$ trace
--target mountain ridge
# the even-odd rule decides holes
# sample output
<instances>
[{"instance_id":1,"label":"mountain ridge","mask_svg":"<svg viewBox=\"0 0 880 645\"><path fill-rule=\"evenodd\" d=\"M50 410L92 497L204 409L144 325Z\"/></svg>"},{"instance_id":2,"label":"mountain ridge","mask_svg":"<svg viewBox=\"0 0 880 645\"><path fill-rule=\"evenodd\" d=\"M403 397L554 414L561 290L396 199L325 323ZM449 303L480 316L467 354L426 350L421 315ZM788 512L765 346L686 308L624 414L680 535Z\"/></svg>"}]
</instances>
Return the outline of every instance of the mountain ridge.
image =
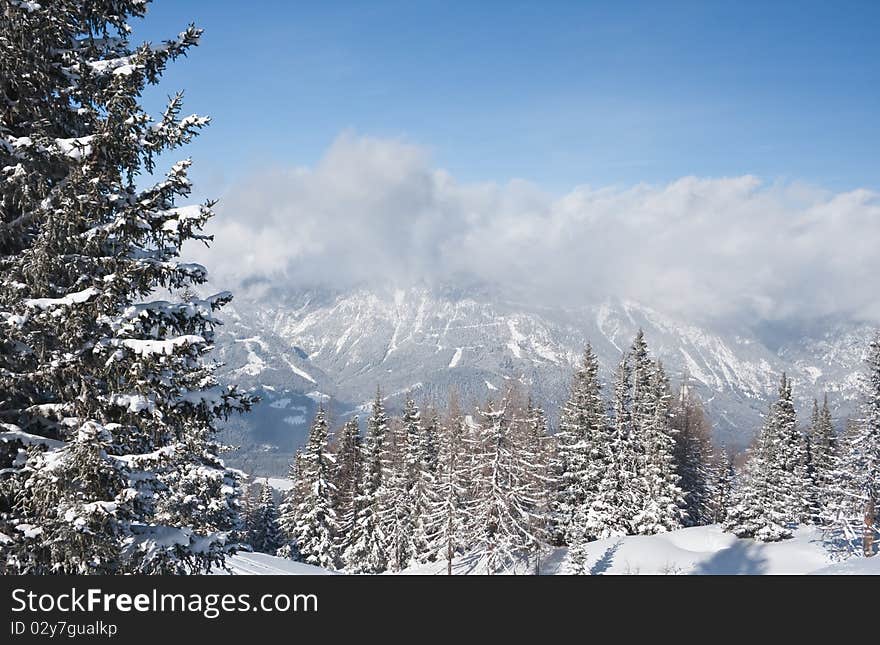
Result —
<instances>
[{"instance_id":1,"label":"mountain ridge","mask_svg":"<svg viewBox=\"0 0 880 645\"><path fill-rule=\"evenodd\" d=\"M662 360L674 385L686 378L704 400L719 442L741 449L757 430L783 370L794 380L801 424L806 422L812 398L827 391L839 420L855 413L862 359L872 327L858 323L836 323L815 336L791 338L773 349L748 327L721 331L683 321L630 300L606 300L595 305L573 308L531 307L494 298L415 287L404 289L387 288L343 291L306 290L268 301L239 301L225 310L225 326L218 329L217 348L224 366L220 377L262 393L264 400L257 412L231 424L233 439L250 450L259 445L286 454L301 443L316 402L331 400L331 410L339 419L361 412L380 386L391 409L396 409L409 391L419 398L443 401L451 389L457 389L466 403L479 401L500 390L509 382L521 382L554 419L587 341L599 357L603 381L608 385L617 362L639 328L644 330L652 354Z\"/></svg>"}]
</instances>

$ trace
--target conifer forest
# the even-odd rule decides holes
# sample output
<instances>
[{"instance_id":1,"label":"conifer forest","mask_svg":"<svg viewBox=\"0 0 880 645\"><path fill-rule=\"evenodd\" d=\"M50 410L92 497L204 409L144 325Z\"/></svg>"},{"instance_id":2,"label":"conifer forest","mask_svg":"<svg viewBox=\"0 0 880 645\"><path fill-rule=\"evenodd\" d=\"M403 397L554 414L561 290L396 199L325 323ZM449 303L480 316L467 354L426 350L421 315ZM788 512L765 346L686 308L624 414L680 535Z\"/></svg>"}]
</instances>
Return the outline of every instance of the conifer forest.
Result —
<instances>
[{"instance_id":1,"label":"conifer forest","mask_svg":"<svg viewBox=\"0 0 880 645\"><path fill-rule=\"evenodd\" d=\"M594 268L587 249L578 248L563 280L535 235L562 240L569 234L549 221L517 238L516 196L541 211L542 196L528 187L460 186L444 171L420 175L412 192L403 188L388 149L375 141L344 139L315 169L290 171L277 180L308 195L296 241L269 229L250 251L249 219L218 209L235 198L205 198L190 176L214 154L194 145L214 127L211 117L188 113L184 93L175 89L207 73L205 58L189 78L186 71L204 36L194 24L163 40L140 40L136 26L151 21L148 0L0 0L0 572L7 574L191 574L289 567L345 573L591 574L621 570L729 572L713 556L724 549L809 550L810 570L880 560L880 333L845 335L847 361L830 351L836 327L821 331L828 365L846 375L832 382L830 367L778 351L772 364L749 341L711 342L695 327L675 327L647 314L615 327L604 314L575 313L552 329L510 308L497 316L474 294L508 278L517 287L546 268L565 299L601 275L614 274L614 295L625 298L617 264ZM412 266L450 263L449 276L488 266L460 310L447 304L471 286L459 282L437 301L420 300L408 337L395 303L363 295L356 301L284 300L292 282L319 283L334 267L389 283L385 269L406 275L379 250L378 238L404 228L408 239L433 239L434 228L474 226L451 243L391 243L390 256L413 254ZM298 396L271 437L302 429L285 478L230 466L230 424L268 419L266 395L279 389L264 376L272 371ZM332 227L333 213L393 209L396 203L415 214L384 229ZM618 199L639 214L642 187L630 195L576 192L546 207L564 213ZM698 347L717 347L731 374L705 367L712 359L673 341L682 328ZM233 282L228 271L264 261L288 264L259 278ZM248 135L235 140L225 134L210 143L245 164ZM274 119L255 103L221 128ZM330 248L330 269L308 265L308 252ZM478 219L482 208L514 213L503 225ZM646 294L677 274L671 269L638 286ZM232 229L242 251L226 245L213 233ZM373 200L359 193L384 182L393 188ZM342 196L340 211L324 206L324 192ZM272 127L308 132L310 125L292 120ZM571 215L566 226L593 226L588 216ZM333 173L370 168L358 182ZM684 562L688 550L708 553L700 564ZM851 208L876 208L876 193ZM406 164L422 164L420 154L405 152ZM369 317L365 301L390 319ZM505 239L504 262L491 254ZM245 330L256 319L264 335ZM215 280L201 259L222 272ZM446 342L452 328L465 340ZM257 290L264 309L251 306Z\"/></svg>"}]
</instances>

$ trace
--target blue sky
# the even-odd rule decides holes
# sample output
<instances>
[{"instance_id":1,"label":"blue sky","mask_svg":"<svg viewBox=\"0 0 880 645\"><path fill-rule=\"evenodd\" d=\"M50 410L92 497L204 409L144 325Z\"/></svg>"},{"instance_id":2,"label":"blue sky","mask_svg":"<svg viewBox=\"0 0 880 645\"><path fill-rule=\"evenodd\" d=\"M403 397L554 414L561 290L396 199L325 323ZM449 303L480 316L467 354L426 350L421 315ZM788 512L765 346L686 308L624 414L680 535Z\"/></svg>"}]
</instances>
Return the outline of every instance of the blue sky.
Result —
<instances>
[{"instance_id":1,"label":"blue sky","mask_svg":"<svg viewBox=\"0 0 880 645\"><path fill-rule=\"evenodd\" d=\"M155 0L145 21L135 24L135 39L159 40L174 35L191 20L206 30L203 42L188 58L171 65L161 87L148 96L150 105L177 89L186 89L188 110L212 115L214 123L188 151L196 160L194 175L202 189L217 190L237 178L269 165L313 165L341 131L405 140L428 148L434 163L462 181L497 181L524 178L558 194L582 183L597 186L667 182L686 175L714 177L754 174L767 180L799 180L837 191L863 187L880 189L880 37L880 3L810 2L316 2Z\"/></svg>"}]
</instances>

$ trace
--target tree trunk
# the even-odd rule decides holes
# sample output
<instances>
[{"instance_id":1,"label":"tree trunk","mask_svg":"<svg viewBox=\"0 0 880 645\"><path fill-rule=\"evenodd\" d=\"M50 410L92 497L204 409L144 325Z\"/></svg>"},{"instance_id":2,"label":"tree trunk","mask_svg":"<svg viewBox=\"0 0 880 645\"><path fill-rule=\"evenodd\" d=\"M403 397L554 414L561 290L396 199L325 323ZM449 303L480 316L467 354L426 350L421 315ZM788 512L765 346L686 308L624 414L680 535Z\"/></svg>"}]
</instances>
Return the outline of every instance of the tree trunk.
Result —
<instances>
[{"instance_id":1,"label":"tree trunk","mask_svg":"<svg viewBox=\"0 0 880 645\"><path fill-rule=\"evenodd\" d=\"M869 500L866 506L864 521L865 524L863 538L863 552L865 557L870 557L874 555L874 538L876 515L875 501L872 496Z\"/></svg>"},{"instance_id":2,"label":"tree trunk","mask_svg":"<svg viewBox=\"0 0 880 645\"><path fill-rule=\"evenodd\" d=\"M448 539L447 552L447 575L452 575L452 570L453 548L452 541Z\"/></svg>"}]
</instances>

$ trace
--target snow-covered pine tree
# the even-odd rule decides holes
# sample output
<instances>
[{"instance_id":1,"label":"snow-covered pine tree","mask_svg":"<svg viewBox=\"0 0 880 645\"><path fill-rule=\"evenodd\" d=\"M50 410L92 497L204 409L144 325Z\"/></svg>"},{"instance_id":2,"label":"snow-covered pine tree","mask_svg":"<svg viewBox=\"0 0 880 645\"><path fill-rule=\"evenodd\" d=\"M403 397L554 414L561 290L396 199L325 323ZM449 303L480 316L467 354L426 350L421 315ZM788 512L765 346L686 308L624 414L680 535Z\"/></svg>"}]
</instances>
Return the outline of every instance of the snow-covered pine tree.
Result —
<instances>
[{"instance_id":1,"label":"snow-covered pine tree","mask_svg":"<svg viewBox=\"0 0 880 645\"><path fill-rule=\"evenodd\" d=\"M250 523L249 542L254 551L266 553L274 555L282 545L283 541L282 535L278 520L278 513L275 503L272 490L266 479L261 488L260 498Z\"/></svg>"},{"instance_id":2,"label":"snow-covered pine tree","mask_svg":"<svg viewBox=\"0 0 880 645\"><path fill-rule=\"evenodd\" d=\"M677 472L674 455L676 444L670 424L669 401L671 397L668 379L660 362L652 362L648 382L644 389L634 391L634 399L641 399L639 407L641 419L639 430L641 450L637 479L641 497L641 508L632 521L633 531L637 534L650 535L675 530L681 527L684 515L684 496L679 484L680 478Z\"/></svg>"},{"instance_id":3,"label":"snow-covered pine tree","mask_svg":"<svg viewBox=\"0 0 880 645\"><path fill-rule=\"evenodd\" d=\"M736 471L733 457L724 450L721 450L712 463L711 476L712 483L710 487L712 495L709 505L711 523L722 523L726 520L731 502L731 497L736 484Z\"/></svg>"},{"instance_id":4,"label":"snow-covered pine tree","mask_svg":"<svg viewBox=\"0 0 880 645\"><path fill-rule=\"evenodd\" d=\"M378 504L382 521L382 533L387 537L388 570L398 571L406 567L412 558L410 548L414 529L409 512L410 504L406 465L407 452L407 429L403 419L393 418L389 422L389 429L387 435L390 441L388 454L389 458L383 483L378 494Z\"/></svg>"},{"instance_id":5,"label":"snow-covered pine tree","mask_svg":"<svg viewBox=\"0 0 880 645\"><path fill-rule=\"evenodd\" d=\"M535 548L536 537L532 534L532 522L535 500L529 485L528 465L531 458L525 446L517 444L508 416L506 397L496 408L490 399L479 413L481 436L479 459L479 467L475 475L477 482L473 514L478 533L476 541L485 561L487 573L492 574L505 567L514 567Z\"/></svg>"},{"instance_id":6,"label":"snow-covered pine tree","mask_svg":"<svg viewBox=\"0 0 880 645\"><path fill-rule=\"evenodd\" d=\"M583 358L574 375L568 400L563 404L556 439L557 447L553 468L558 478L559 486L553 505L555 531L558 535L556 541L570 544L577 539L594 539L604 533L603 521L593 522L592 504L596 499L610 463L608 424L598 376L599 363L589 343L585 350Z\"/></svg>"},{"instance_id":7,"label":"snow-covered pine tree","mask_svg":"<svg viewBox=\"0 0 880 645\"><path fill-rule=\"evenodd\" d=\"M816 495L814 479L811 474L810 457L804 435L798 428L792 393L792 381L783 373L779 399L776 404L776 432L777 442L773 452L778 468L778 478L774 481L781 489L781 494L787 497L791 523L811 523L814 519L817 510L815 504Z\"/></svg>"},{"instance_id":8,"label":"snow-covered pine tree","mask_svg":"<svg viewBox=\"0 0 880 645\"><path fill-rule=\"evenodd\" d=\"M817 399L814 398L813 403L809 426L808 429L808 434L813 435L815 431L818 427L819 423L820 412Z\"/></svg>"},{"instance_id":9,"label":"snow-covered pine tree","mask_svg":"<svg viewBox=\"0 0 880 645\"><path fill-rule=\"evenodd\" d=\"M328 450L328 425L323 405L319 405L310 429L307 443L301 457L301 472L299 476L299 487L300 496L294 506L290 536L304 562L329 569L335 568L337 561L335 536L337 524L333 502L335 495L335 487L332 481L334 457Z\"/></svg>"},{"instance_id":10,"label":"snow-covered pine tree","mask_svg":"<svg viewBox=\"0 0 880 645\"><path fill-rule=\"evenodd\" d=\"M575 372L569 400L562 405L559 426L555 436L557 447L553 465L559 484L553 501L554 523L554 544L559 545L571 544L573 540L574 519L579 506L585 501L581 477L586 450L586 440L581 438L581 428L577 421L575 407L576 391L579 387L581 368Z\"/></svg>"},{"instance_id":11,"label":"snow-covered pine tree","mask_svg":"<svg viewBox=\"0 0 880 645\"><path fill-rule=\"evenodd\" d=\"M404 476L405 494L401 504L402 515L405 519L409 543L405 549L409 559L405 563L402 559L398 564L402 568L414 562L426 562L429 555L429 546L428 525L426 516L429 492L433 483L434 474L430 463L435 460L431 454L425 428L422 424L420 412L412 397L405 402L403 417L403 424L405 440L404 461Z\"/></svg>"},{"instance_id":12,"label":"snow-covered pine tree","mask_svg":"<svg viewBox=\"0 0 880 645\"><path fill-rule=\"evenodd\" d=\"M803 512L801 519L802 523L821 524L821 511L820 492L818 488L818 483L816 470L813 461L813 451L811 434L807 431L801 435L801 440L803 444L804 462L804 473L806 480L804 487L804 498L806 507Z\"/></svg>"},{"instance_id":13,"label":"snow-covered pine tree","mask_svg":"<svg viewBox=\"0 0 880 645\"><path fill-rule=\"evenodd\" d=\"M628 534L636 533L635 519L642 511L645 504L646 487L642 477L645 458L645 428L654 422L652 380L654 365L650 358L643 330L639 329L630 348L622 360L617 388L627 388L625 392L615 392L615 414L620 414L619 425L613 443L618 472L612 475L612 482L617 485L618 505L616 516L618 529Z\"/></svg>"},{"instance_id":14,"label":"snow-covered pine tree","mask_svg":"<svg viewBox=\"0 0 880 645\"><path fill-rule=\"evenodd\" d=\"M638 456L633 439L632 368L629 354L623 354L615 374L612 407L612 419L609 425L609 439L605 441L609 463L599 484L598 494L593 501L590 512L592 528L591 532L599 539L631 533L631 519L640 511L640 498L637 491Z\"/></svg>"},{"instance_id":15,"label":"snow-covered pine tree","mask_svg":"<svg viewBox=\"0 0 880 645\"><path fill-rule=\"evenodd\" d=\"M552 505L559 487L558 480L551 465L554 455L554 444L548 432L547 420L542 408L534 405L530 396L519 423L522 436L520 440L525 448L526 466L526 473L529 479L528 487L535 504L531 510L530 531L533 538L533 546L534 570L536 575L540 573L542 551L550 544L553 528L553 514Z\"/></svg>"},{"instance_id":16,"label":"snow-covered pine tree","mask_svg":"<svg viewBox=\"0 0 880 645\"><path fill-rule=\"evenodd\" d=\"M741 538L753 538L763 541L777 541L791 537L792 533L787 520L787 510L770 480L770 473L773 467L771 448L771 439L766 426L753 445L742 473L731 494L729 507L723 525L723 529Z\"/></svg>"},{"instance_id":17,"label":"snow-covered pine tree","mask_svg":"<svg viewBox=\"0 0 880 645\"><path fill-rule=\"evenodd\" d=\"M302 449L297 448L289 465L288 472L289 487L282 497L282 502L279 507L279 524L282 540L282 544L276 552L276 556L300 562L302 559L294 539L294 528L296 524L296 508L303 495L302 485L303 457Z\"/></svg>"},{"instance_id":18,"label":"snow-covered pine tree","mask_svg":"<svg viewBox=\"0 0 880 645\"><path fill-rule=\"evenodd\" d=\"M711 437L711 429L699 397L690 385L686 376L679 389L679 395L672 406L670 423L675 433L676 444L675 457L677 472L680 478L680 485L685 497L685 524L692 526L708 524L714 522L715 514L713 508L715 476L715 458Z\"/></svg>"},{"instance_id":19,"label":"snow-covered pine tree","mask_svg":"<svg viewBox=\"0 0 880 645\"><path fill-rule=\"evenodd\" d=\"M35 540L26 560L20 556L14 561L15 565L39 563L35 569L41 573L112 574L118 571L122 547L117 523L128 520L137 510L132 504L101 500L107 488L124 489L131 474L122 462L111 458L112 438L110 431L96 422L88 421L78 427L76 435L68 438L65 448L46 451L28 451L28 462L35 470L28 482L33 488L27 501L53 511L42 518L41 524L19 522L14 525L24 539L52 535L52 540Z\"/></svg>"},{"instance_id":20,"label":"snow-covered pine tree","mask_svg":"<svg viewBox=\"0 0 880 645\"><path fill-rule=\"evenodd\" d=\"M335 493L334 504L337 520L337 552L343 554L349 546L357 513L363 475L363 456L358 417L353 417L343 425L338 443L334 475Z\"/></svg>"},{"instance_id":21,"label":"snow-covered pine tree","mask_svg":"<svg viewBox=\"0 0 880 645\"><path fill-rule=\"evenodd\" d=\"M828 396L826 392L821 409L815 399L809 432L813 467L820 513L824 515L824 507L828 506L833 500L833 492L835 488L835 474L840 466L839 443L828 401Z\"/></svg>"},{"instance_id":22,"label":"snow-covered pine tree","mask_svg":"<svg viewBox=\"0 0 880 645\"><path fill-rule=\"evenodd\" d=\"M763 541L776 541L790 537L792 529L808 510L806 463L804 443L797 428L790 380L783 374L777 400L772 404L763 428L753 447L739 484L733 492L723 529L740 537L751 537Z\"/></svg>"},{"instance_id":23,"label":"snow-covered pine tree","mask_svg":"<svg viewBox=\"0 0 880 645\"><path fill-rule=\"evenodd\" d=\"M372 411L367 423L367 432L364 444L363 477L360 496L357 502L357 512L351 538L343 556L346 569L354 573L381 573L387 568L389 556L388 547L390 538L385 533L386 517L391 509L384 506L385 500L389 499L391 454L386 443L388 432L388 420L379 389L372 405Z\"/></svg>"},{"instance_id":24,"label":"snow-covered pine tree","mask_svg":"<svg viewBox=\"0 0 880 645\"><path fill-rule=\"evenodd\" d=\"M157 156L188 142L209 119L197 116L180 117L182 94L176 94L156 122L138 102L144 87L157 84L167 64L197 44L202 31L191 26L174 39L157 45L131 46L129 20L146 14L146 0L88 3L60 0L51 3L5 2L0 17L0 277L0 420L3 442L0 491L0 559L8 573L198 573L222 562L231 545L227 537L238 525L238 479L222 464L214 438L216 419L253 403L234 388L220 388L205 357L211 346L216 311L232 298L227 292L201 300L184 296L207 279L204 267L177 260L185 241L211 239L201 232L212 214L212 203L179 207L177 200L189 196L188 159L174 164L159 183L140 189L135 179L154 170ZM151 300L159 288L171 295Z\"/></svg>"},{"instance_id":25,"label":"snow-covered pine tree","mask_svg":"<svg viewBox=\"0 0 880 645\"><path fill-rule=\"evenodd\" d=\"M834 496L825 512L829 536L835 545L840 545L849 552L861 551L861 555L868 557L875 556L880 538L880 331L869 344L866 360L866 372L863 384L864 391L863 418L853 423L843 438L841 465L836 474Z\"/></svg>"},{"instance_id":26,"label":"snow-covered pine tree","mask_svg":"<svg viewBox=\"0 0 880 645\"><path fill-rule=\"evenodd\" d=\"M244 544L250 544L256 518L259 512L262 487L259 482L255 481L242 487L242 493L239 498L241 509L241 522L240 527L236 534L238 541Z\"/></svg>"},{"instance_id":27,"label":"snow-covered pine tree","mask_svg":"<svg viewBox=\"0 0 880 645\"><path fill-rule=\"evenodd\" d=\"M468 484L473 478L467 457L468 437L468 424L462 415L454 415L441 428L437 464L429 496L429 504L426 516L430 551L446 561L448 575L452 575L452 562L454 557L464 552L470 544L470 529L473 525L468 496Z\"/></svg>"},{"instance_id":28,"label":"snow-covered pine tree","mask_svg":"<svg viewBox=\"0 0 880 645\"><path fill-rule=\"evenodd\" d=\"M432 406L426 416L427 420L423 427L423 444L424 464L430 474L436 471L439 454L439 437L441 429L441 423L437 410Z\"/></svg>"}]
</instances>

